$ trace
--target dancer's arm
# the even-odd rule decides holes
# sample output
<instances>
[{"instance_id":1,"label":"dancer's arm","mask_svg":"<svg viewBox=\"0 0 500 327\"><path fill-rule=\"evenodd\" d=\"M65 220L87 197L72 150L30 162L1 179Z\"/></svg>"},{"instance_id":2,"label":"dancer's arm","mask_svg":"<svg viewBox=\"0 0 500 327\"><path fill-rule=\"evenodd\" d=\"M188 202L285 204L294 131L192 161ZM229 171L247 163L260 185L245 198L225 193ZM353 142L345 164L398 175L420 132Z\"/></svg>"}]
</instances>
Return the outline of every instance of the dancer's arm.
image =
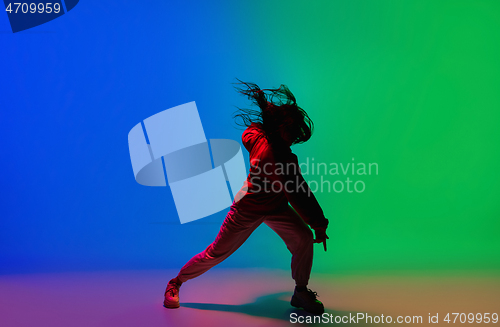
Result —
<instances>
[{"instance_id":1,"label":"dancer's arm","mask_svg":"<svg viewBox=\"0 0 500 327\"><path fill-rule=\"evenodd\" d=\"M329 221L325 217L323 211L316 198L310 189L307 183L302 176L296 155L289 153L287 163L289 169L286 170L287 174L282 179L286 196L290 204L294 209L302 218L305 222L311 226L315 233L314 243L323 243L324 249L327 252L326 241L329 238L326 233Z\"/></svg>"},{"instance_id":2,"label":"dancer's arm","mask_svg":"<svg viewBox=\"0 0 500 327\"><path fill-rule=\"evenodd\" d=\"M323 211L316 198L301 174L296 155L290 152L287 156L287 160L283 163L286 168L285 170L286 174L278 176L280 179L287 198L290 204L311 228L325 227L328 225L328 221L325 217Z\"/></svg>"}]
</instances>

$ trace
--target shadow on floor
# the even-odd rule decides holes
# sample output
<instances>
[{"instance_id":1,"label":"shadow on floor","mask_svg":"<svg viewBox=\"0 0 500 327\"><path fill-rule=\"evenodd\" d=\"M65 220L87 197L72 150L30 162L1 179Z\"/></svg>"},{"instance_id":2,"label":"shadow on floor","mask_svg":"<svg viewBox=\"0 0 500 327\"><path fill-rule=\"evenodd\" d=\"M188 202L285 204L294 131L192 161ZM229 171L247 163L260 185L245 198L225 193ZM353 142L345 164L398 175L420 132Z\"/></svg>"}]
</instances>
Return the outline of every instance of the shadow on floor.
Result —
<instances>
[{"instance_id":1,"label":"shadow on floor","mask_svg":"<svg viewBox=\"0 0 500 327\"><path fill-rule=\"evenodd\" d=\"M315 317L303 310L292 307L288 301L281 299L284 297L291 298L292 293L288 292L283 292L266 295L256 298L254 302L240 305L219 304L205 303L181 303L181 307L214 311L240 313L252 316L282 320L290 322L291 316L294 312L295 313L294 317L303 317L305 320L308 316ZM356 316L357 312L349 311L341 311L331 310L327 308L325 311L328 315L329 320L332 314L334 320L336 316L349 316L349 314ZM307 324L310 326L316 326L325 325L325 322L318 321L321 317L320 315L316 320L317 323ZM361 321L355 325L364 326L372 326ZM343 323L341 322L336 325L346 325L349 323Z\"/></svg>"}]
</instances>

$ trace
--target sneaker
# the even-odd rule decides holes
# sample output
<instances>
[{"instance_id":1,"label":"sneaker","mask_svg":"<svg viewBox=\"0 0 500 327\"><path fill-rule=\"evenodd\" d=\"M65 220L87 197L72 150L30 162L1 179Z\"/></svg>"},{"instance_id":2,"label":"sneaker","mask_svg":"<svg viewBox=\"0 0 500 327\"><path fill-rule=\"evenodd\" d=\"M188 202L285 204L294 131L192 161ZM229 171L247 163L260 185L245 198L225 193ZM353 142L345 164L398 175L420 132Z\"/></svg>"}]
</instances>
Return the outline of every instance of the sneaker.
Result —
<instances>
[{"instance_id":1,"label":"sneaker","mask_svg":"<svg viewBox=\"0 0 500 327\"><path fill-rule=\"evenodd\" d=\"M323 303L316 299L317 293L309 289L299 292L295 291L291 299L291 305L298 308L301 308L310 313L319 315L324 313L324 308Z\"/></svg>"},{"instance_id":2,"label":"sneaker","mask_svg":"<svg viewBox=\"0 0 500 327\"><path fill-rule=\"evenodd\" d=\"M177 281L177 278L173 278L175 279L170 280L166 288L166 290L164 296L164 307L169 308L178 308L180 307L179 300L179 289L181 285L182 284Z\"/></svg>"}]
</instances>

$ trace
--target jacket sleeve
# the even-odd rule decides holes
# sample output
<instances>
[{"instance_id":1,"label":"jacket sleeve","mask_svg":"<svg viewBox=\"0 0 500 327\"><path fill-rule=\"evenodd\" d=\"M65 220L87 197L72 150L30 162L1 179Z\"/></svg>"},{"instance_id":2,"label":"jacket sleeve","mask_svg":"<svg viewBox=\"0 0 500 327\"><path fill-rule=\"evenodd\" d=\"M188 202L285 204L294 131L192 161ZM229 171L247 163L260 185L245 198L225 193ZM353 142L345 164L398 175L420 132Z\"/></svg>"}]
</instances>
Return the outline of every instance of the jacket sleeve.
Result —
<instances>
[{"instance_id":1,"label":"jacket sleeve","mask_svg":"<svg viewBox=\"0 0 500 327\"><path fill-rule=\"evenodd\" d=\"M281 161L284 166L284 174L280 178L288 201L293 208L311 228L326 228L328 224L328 219L325 218L323 211L316 198L301 174L296 155L290 152L286 155L286 159Z\"/></svg>"}]
</instances>

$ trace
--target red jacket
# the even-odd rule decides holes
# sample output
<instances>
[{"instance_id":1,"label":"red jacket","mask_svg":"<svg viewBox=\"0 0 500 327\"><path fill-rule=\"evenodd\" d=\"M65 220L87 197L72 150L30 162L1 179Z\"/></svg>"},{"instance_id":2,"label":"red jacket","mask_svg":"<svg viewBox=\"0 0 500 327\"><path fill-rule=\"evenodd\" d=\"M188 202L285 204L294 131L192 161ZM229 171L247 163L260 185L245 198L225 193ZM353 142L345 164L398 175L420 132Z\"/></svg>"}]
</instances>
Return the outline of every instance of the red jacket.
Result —
<instances>
[{"instance_id":1,"label":"red jacket","mask_svg":"<svg viewBox=\"0 0 500 327\"><path fill-rule=\"evenodd\" d=\"M252 123L244 132L242 136L243 143L250 155L250 171L245 184L235 197L235 206L244 211L266 215L275 213L285 209L289 203L302 218L307 223L313 228L326 226L328 223L319 204L301 174L296 155L292 153L290 147L284 146L273 146L268 140L260 124Z\"/></svg>"}]
</instances>

